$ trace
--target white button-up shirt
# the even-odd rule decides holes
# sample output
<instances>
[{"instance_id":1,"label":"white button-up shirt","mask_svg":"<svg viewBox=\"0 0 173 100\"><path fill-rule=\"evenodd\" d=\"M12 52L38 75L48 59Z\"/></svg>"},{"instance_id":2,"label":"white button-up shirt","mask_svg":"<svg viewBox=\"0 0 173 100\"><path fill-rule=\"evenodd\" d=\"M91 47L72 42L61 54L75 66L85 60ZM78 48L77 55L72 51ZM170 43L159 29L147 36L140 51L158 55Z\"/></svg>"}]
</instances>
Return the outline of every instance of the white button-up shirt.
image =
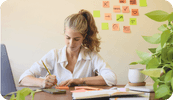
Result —
<instances>
[{"instance_id":1,"label":"white button-up shirt","mask_svg":"<svg viewBox=\"0 0 173 100\"><path fill-rule=\"evenodd\" d=\"M20 76L19 83L25 76L30 75L31 75L38 78L45 78L46 75L48 75L48 73L43 65L41 61L42 60L50 71L52 75L56 75L57 80L57 84L59 84L63 81L70 79L74 79L87 77L91 77L95 75L95 71L97 71L99 76L100 75L101 75L105 81L108 86L116 85L117 81L116 74L112 71L110 67L101 57L96 51L92 51L92 52L82 46L81 45L80 53L79 53L77 61L74 68L73 73L67 69L66 68L66 67L68 63L66 53L66 46L59 50L55 49L54 49L50 51L44 56L42 57L40 61L36 62L27 70Z\"/></svg>"}]
</instances>

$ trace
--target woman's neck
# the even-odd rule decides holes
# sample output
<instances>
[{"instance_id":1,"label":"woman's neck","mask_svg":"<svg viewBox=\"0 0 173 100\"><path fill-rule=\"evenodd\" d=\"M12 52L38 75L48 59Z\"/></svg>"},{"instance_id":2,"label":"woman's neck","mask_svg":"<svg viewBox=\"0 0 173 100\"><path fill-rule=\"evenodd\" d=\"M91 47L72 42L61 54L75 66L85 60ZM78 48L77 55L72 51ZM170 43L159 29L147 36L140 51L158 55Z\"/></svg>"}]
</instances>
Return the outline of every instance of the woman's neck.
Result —
<instances>
[{"instance_id":1,"label":"woman's neck","mask_svg":"<svg viewBox=\"0 0 173 100\"><path fill-rule=\"evenodd\" d=\"M68 57L73 58L75 57L76 59L78 56L80 51L80 47L78 50L74 51L66 50L66 53Z\"/></svg>"}]
</instances>

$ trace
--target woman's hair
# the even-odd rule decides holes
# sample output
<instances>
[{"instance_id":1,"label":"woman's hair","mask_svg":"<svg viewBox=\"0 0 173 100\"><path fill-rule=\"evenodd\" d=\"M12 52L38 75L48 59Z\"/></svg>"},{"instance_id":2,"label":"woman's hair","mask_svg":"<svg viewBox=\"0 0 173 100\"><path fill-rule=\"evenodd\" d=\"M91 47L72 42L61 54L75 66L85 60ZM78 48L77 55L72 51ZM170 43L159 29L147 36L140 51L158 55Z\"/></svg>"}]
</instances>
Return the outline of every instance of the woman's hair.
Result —
<instances>
[{"instance_id":1,"label":"woman's hair","mask_svg":"<svg viewBox=\"0 0 173 100\"><path fill-rule=\"evenodd\" d=\"M94 50L98 52L100 51L100 40L101 39L97 38L97 34L98 32L97 28L95 24L95 21L92 15L89 11L85 10L81 9L83 10L78 11L80 12L76 14L73 14L69 16L65 19L64 26L64 31L65 33L65 28L68 27L72 29L77 32L80 32L84 38L83 42L83 46L86 47L92 51Z\"/></svg>"}]
</instances>

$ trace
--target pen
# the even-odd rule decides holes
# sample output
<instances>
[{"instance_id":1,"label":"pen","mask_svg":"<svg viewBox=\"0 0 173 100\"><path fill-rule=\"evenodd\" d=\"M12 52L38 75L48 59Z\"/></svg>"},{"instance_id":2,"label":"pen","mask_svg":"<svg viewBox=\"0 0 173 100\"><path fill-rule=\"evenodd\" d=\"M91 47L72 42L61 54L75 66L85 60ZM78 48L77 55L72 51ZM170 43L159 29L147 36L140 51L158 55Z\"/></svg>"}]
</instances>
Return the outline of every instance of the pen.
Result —
<instances>
[{"instance_id":1,"label":"pen","mask_svg":"<svg viewBox=\"0 0 173 100\"><path fill-rule=\"evenodd\" d=\"M50 71L48 69L42 60L41 60L44 66L49 74L50 75L51 75ZM56 85L57 85L57 84L56 83Z\"/></svg>"}]
</instances>

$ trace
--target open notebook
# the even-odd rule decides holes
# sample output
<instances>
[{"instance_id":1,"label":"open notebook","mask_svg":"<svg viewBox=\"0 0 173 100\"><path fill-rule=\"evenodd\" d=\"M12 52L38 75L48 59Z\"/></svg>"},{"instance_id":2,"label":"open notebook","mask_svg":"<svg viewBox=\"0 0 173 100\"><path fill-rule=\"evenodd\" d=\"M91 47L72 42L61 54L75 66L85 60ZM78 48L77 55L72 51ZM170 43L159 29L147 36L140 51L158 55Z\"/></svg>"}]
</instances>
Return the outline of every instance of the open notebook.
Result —
<instances>
[{"instance_id":1,"label":"open notebook","mask_svg":"<svg viewBox=\"0 0 173 100\"><path fill-rule=\"evenodd\" d=\"M121 96L136 95L145 94L142 92L130 91L124 92L120 92L117 90L99 90L95 91L91 91L81 92L76 92L72 93L73 100L74 99L84 99L93 98L106 97Z\"/></svg>"}]
</instances>

